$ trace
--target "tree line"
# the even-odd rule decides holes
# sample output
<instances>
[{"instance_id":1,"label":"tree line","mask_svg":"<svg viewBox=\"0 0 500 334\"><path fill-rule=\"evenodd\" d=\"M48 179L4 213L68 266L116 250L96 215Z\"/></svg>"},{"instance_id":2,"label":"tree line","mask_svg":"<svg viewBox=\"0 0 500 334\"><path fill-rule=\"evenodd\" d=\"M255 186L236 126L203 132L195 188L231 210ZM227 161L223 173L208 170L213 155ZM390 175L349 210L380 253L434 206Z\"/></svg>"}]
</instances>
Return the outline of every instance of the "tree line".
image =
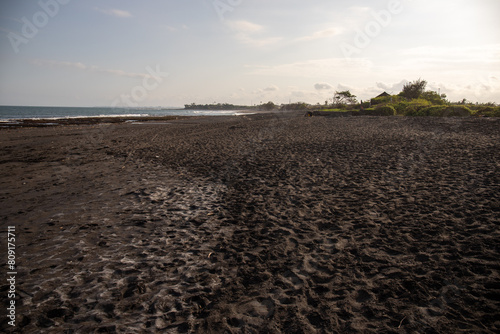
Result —
<instances>
[{"instance_id":1,"label":"tree line","mask_svg":"<svg viewBox=\"0 0 500 334\"><path fill-rule=\"evenodd\" d=\"M186 104L184 109L211 110L262 110L266 111L281 110L309 111L313 110L330 111L351 111L369 115L395 115L418 116L460 116L475 115L500 117L500 107L495 103L474 104L464 99L457 102L451 102L447 100L447 96L431 90L427 90L427 81L420 78L414 81L406 83L400 93L392 95L385 92L367 101L358 101L357 96L348 91L336 91L333 97L322 105L318 104L314 105L303 102L299 102L277 105L271 101L252 106L235 105L226 103L200 104Z\"/></svg>"}]
</instances>

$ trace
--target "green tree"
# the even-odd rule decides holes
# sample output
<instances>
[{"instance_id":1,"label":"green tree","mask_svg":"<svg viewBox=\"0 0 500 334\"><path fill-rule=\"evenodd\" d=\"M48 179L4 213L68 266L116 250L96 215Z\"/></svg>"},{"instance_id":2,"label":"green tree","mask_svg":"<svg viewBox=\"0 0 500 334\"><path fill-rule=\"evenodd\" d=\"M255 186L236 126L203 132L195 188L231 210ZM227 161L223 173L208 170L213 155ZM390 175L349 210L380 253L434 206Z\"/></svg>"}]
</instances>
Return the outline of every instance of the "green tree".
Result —
<instances>
[{"instance_id":1,"label":"green tree","mask_svg":"<svg viewBox=\"0 0 500 334\"><path fill-rule=\"evenodd\" d=\"M341 91L341 92L336 91L334 97L334 104L355 104L357 101L356 96L352 94L351 94L349 90L345 91Z\"/></svg>"},{"instance_id":2,"label":"green tree","mask_svg":"<svg viewBox=\"0 0 500 334\"><path fill-rule=\"evenodd\" d=\"M280 109L283 110L304 110L308 109L310 105L304 102L297 102L295 103L287 104L283 104Z\"/></svg>"},{"instance_id":3,"label":"green tree","mask_svg":"<svg viewBox=\"0 0 500 334\"><path fill-rule=\"evenodd\" d=\"M404 97L410 100L414 99L418 99L425 92L426 84L427 86L427 81L420 79L416 80L416 81L405 84L402 91L399 95Z\"/></svg>"},{"instance_id":4,"label":"green tree","mask_svg":"<svg viewBox=\"0 0 500 334\"><path fill-rule=\"evenodd\" d=\"M267 111L271 111L271 110L275 109L276 105L273 102L269 101L268 103L262 104L262 108Z\"/></svg>"},{"instance_id":5,"label":"green tree","mask_svg":"<svg viewBox=\"0 0 500 334\"><path fill-rule=\"evenodd\" d=\"M421 94L420 98L424 99L432 103L433 104L440 105L444 105L446 102L446 95L444 94L439 95L437 92L433 91L426 91Z\"/></svg>"}]
</instances>

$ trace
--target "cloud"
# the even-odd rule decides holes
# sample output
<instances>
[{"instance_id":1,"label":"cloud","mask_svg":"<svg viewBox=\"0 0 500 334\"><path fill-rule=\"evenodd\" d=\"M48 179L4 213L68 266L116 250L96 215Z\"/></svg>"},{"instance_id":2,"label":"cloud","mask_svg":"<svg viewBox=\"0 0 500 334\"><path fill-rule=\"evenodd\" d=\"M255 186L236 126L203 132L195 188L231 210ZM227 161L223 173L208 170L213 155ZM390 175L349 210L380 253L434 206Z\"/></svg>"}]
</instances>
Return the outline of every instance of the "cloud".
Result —
<instances>
[{"instance_id":1,"label":"cloud","mask_svg":"<svg viewBox=\"0 0 500 334\"><path fill-rule=\"evenodd\" d=\"M366 6L352 6L348 8L349 11L359 13L366 13L370 11L371 9L370 7Z\"/></svg>"},{"instance_id":2,"label":"cloud","mask_svg":"<svg viewBox=\"0 0 500 334\"><path fill-rule=\"evenodd\" d=\"M178 31L178 28L171 26L165 26L166 29L170 32L174 32Z\"/></svg>"},{"instance_id":3,"label":"cloud","mask_svg":"<svg viewBox=\"0 0 500 334\"><path fill-rule=\"evenodd\" d=\"M275 86L276 85L272 85L265 88L260 88L256 90L252 91L252 94L264 94L268 93L277 92L279 91L279 87ZM244 91L244 89L239 89L242 90Z\"/></svg>"},{"instance_id":4,"label":"cloud","mask_svg":"<svg viewBox=\"0 0 500 334\"><path fill-rule=\"evenodd\" d=\"M483 45L466 45L454 47L438 46L425 46L402 50L398 54L402 60L397 64L393 64L392 68L395 73L404 73L406 79L413 80L421 77L429 82L428 89L436 90L441 87L441 92L447 94L449 100L456 101L466 98L472 101L485 102L498 100L500 88L495 79L500 76L500 44L487 44ZM400 91L402 87L397 87L396 92Z\"/></svg>"},{"instance_id":5,"label":"cloud","mask_svg":"<svg viewBox=\"0 0 500 334\"><path fill-rule=\"evenodd\" d=\"M330 94L326 93L320 94L317 92L306 90L302 90L298 89L300 90L292 90L289 94L292 98L292 102L296 102L317 103L322 103Z\"/></svg>"},{"instance_id":6,"label":"cloud","mask_svg":"<svg viewBox=\"0 0 500 334\"><path fill-rule=\"evenodd\" d=\"M408 83L410 81L406 80L402 80L401 82L393 84L386 84L382 82L377 82L376 85L379 88L389 93L393 93L395 94L403 90L404 85Z\"/></svg>"},{"instance_id":7,"label":"cloud","mask_svg":"<svg viewBox=\"0 0 500 334\"><path fill-rule=\"evenodd\" d=\"M316 90L329 90L333 89L333 86L327 83L316 83L314 86Z\"/></svg>"},{"instance_id":8,"label":"cloud","mask_svg":"<svg viewBox=\"0 0 500 334\"><path fill-rule=\"evenodd\" d=\"M408 56L426 56L441 57L456 56L453 58L468 58L484 60L486 58L496 58L497 61L500 54L500 44L489 44L491 45L470 46L448 47L424 46L402 50L401 53Z\"/></svg>"},{"instance_id":9,"label":"cloud","mask_svg":"<svg viewBox=\"0 0 500 334\"><path fill-rule=\"evenodd\" d=\"M227 26L236 34L234 36L240 43L255 47L261 47L274 44L283 39L279 37L267 37L262 35L266 30L264 26L247 21L242 20L238 21L226 21Z\"/></svg>"},{"instance_id":10,"label":"cloud","mask_svg":"<svg viewBox=\"0 0 500 334\"><path fill-rule=\"evenodd\" d=\"M179 27L172 26L168 25L162 25L160 26L170 32L176 32L182 30L187 30L190 28L186 25L184 24Z\"/></svg>"},{"instance_id":11,"label":"cloud","mask_svg":"<svg viewBox=\"0 0 500 334\"><path fill-rule=\"evenodd\" d=\"M242 34L241 35L237 35L236 38L240 43L245 44L249 46L256 47L262 47L275 44L281 40L281 38L277 37L261 38L257 38Z\"/></svg>"},{"instance_id":12,"label":"cloud","mask_svg":"<svg viewBox=\"0 0 500 334\"><path fill-rule=\"evenodd\" d=\"M308 92L304 91L292 91L291 94L293 97L299 98L303 98L308 96L309 95Z\"/></svg>"},{"instance_id":13,"label":"cloud","mask_svg":"<svg viewBox=\"0 0 500 334\"><path fill-rule=\"evenodd\" d=\"M478 71L479 68L486 69L500 65L500 44L495 44L491 45L473 46L449 47L435 47L427 46L408 49L401 51L401 55L405 60L404 65L416 68L431 69L429 70L438 69L441 71L444 69L454 69L458 66L468 67Z\"/></svg>"},{"instance_id":14,"label":"cloud","mask_svg":"<svg viewBox=\"0 0 500 334\"><path fill-rule=\"evenodd\" d=\"M341 34L343 30L340 28L330 28L325 30L317 31L315 32L310 35L301 37L296 40L298 41L308 41L326 38L337 35Z\"/></svg>"},{"instance_id":15,"label":"cloud","mask_svg":"<svg viewBox=\"0 0 500 334\"><path fill-rule=\"evenodd\" d=\"M31 61L31 63L38 66L53 67L69 67L78 69L82 70L86 70L88 67L84 64L80 62L57 61L52 60L35 59Z\"/></svg>"},{"instance_id":16,"label":"cloud","mask_svg":"<svg viewBox=\"0 0 500 334\"><path fill-rule=\"evenodd\" d=\"M263 91L268 92L272 92L279 91L279 88L277 86L273 85L268 87L267 87L263 89Z\"/></svg>"},{"instance_id":17,"label":"cloud","mask_svg":"<svg viewBox=\"0 0 500 334\"><path fill-rule=\"evenodd\" d=\"M107 15L113 16L121 18L127 18L132 17L132 14L130 12L118 9L109 9L95 8L95 10L96 10Z\"/></svg>"},{"instance_id":18,"label":"cloud","mask_svg":"<svg viewBox=\"0 0 500 334\"><path fill-rule=\"evenodd\" d=\"M116 76L124 77L139 78L148 78L152 75L145 73L141 73L127 72L122 70L110 69L102 69L97 66L93 65L86 65L80 62L57 61L53 60L46 60L36 59L31 61L34 65L48 67L63 67L72 68L85 71L97 73L101 73L108 74Z\"/></svg>"},{"instance_id":19,"label":"cloud","mask_svg":"<svg viewBox=\"0 0 500 334\"><path fill-rule=\"evenodd\" d=\"M264 30L264 26L260 25L247 21L241 20L239 21L227 21L227 25L234 30L240 33L254 33L259 32Z\"/></svg>"},{"instance_id":20,"label":"cloud","mask_svg":"<svg viewBox=\"0 0 500 334\"><path fill-rule=\"evenodd\" d=\"M481 78L481 79L465 85L457 83L433 83L430 88L434 90L439 88L441 92L447 95L447 99L451 101L460 101L465 98L470 101L475 102L481 102L485 103L487 102L498 101L498 91L500 91L500 81L494 77L490 77L488 78Z\"/></svg>"},{"instance_id":21,"label":"cloud","mask_svg":"<svg viewBox=\"0 0 500 334\"><path fill-rule=\"evenodd\" d=\"M251 69L249 74L257 75L274 76L299 77L317 78L328 77L340 77L351 78L354 76L363 76L369 74L373 65L370 61L360 58L351 59L341 58L326 58L324 59L315 59L298 62L268 66L263 65L253 66L246 65L246 67Z\"/></svg>"},{"instance_id":22,"label":"cloud","mask_svg":"<svg viewBox=\"0 0 500 334\"><path fill-rule=\"evenodd\" d=\"M355 89L356 88L346 85L340 84L339 83L337 87L339 91L350 91Z\"/></svg>"}]
</instances>

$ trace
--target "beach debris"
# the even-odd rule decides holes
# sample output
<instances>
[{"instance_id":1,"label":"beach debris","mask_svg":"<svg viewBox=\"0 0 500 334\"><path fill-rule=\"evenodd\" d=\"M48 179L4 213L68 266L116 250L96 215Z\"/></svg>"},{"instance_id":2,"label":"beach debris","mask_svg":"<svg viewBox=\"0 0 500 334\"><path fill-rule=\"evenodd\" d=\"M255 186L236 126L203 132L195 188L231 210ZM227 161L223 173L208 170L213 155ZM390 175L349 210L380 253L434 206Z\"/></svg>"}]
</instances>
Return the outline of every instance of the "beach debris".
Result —
<instances>
[{"instance_id":1,"label":"beach debris","mask_svg":"<svg viewBox=\"0 0 500 334\"><path fill-rule=\"evenodd\" d=\"M403 321L408 317L405 316L400 322L399 326L398 327L399 330L402 326L403 322Z\"/></svg>"}]
</instances>

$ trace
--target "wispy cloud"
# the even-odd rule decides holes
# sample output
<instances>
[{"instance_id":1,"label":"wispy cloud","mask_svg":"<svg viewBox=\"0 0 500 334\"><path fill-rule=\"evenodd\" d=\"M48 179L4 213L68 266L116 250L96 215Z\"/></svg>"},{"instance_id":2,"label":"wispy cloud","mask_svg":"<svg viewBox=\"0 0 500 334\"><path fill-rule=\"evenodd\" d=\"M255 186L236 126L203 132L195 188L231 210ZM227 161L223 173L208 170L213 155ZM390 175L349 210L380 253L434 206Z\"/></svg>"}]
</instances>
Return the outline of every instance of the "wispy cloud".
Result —
<instances>
[{"instance_id":1,"label":"wispy cloud","mask_svg":"<svg viewBox=\"0 0 500 334\"><path fill-rule=\"evenodd\" d=\"M54 60L35 59L31 61L31 63L38 66L53 67L70 67L79 69L83 70L87 69L87 66L80 62L57 61Z\"/></svg>"},{"instance_id":2,"label":"wispy cloud","mask_svg":"<svg viewBox=\"0 0 500 334\"><path fill-rule=\"evenodd\" d=\"M279 87L276 86L276 85L272 85L263 89L266 92L274 92L279 91Z\"/></svg>"},{"instance_id":3,"label":"wispy cloud","mask_svg":"<svg viewBox=\"0 0 500 334\"><path fill-rule=\"evenodd\" d=\"M236 36L236 39L243 44L245 44L254 47L262 47L275 44L276 43L282 40L282 38L277 37L273 37L259 38L241 34Z\"/></svg>"},{"instance_id":4,"label":"wispy cloud","mask_svg":"<svg viewBox=\"0 0 500 334\"><path fill-rule=\"evenodd\" d=\"M473 63L489 65L496 64L496 65L500 64L500 44L495 44L493 45L472 46L450 47L445 47L425 46L402 50L401 55L410 62L425 63L438 65L454 63Z\"/></svg>"},{"instance_id":5,"label":"wispy cloud","mask_svg":"<svg viewBox=\"0 0 500 334\"><path fill-rule=\"evenodd\" d=\"M151 75L146 73L141 73L127 72L123 70L111 69L104 69L94 65L86 65L80 62L57 61L53 60L48 60L36 59L31 61L34 65L45 67L60 67L73 68L79 70L97 73L101 73L108 74L116 76L124 77L137 78L147 78Z\"/></svg>"},{"instance_id":6,"label":"wispy cloud","mask_svg":"<svg viewBox=\"0 0 500 334\"><path fill-rule=\"evenodd\" d=\"M297 41L308 41L326 38L341 34L344 30L341 28L330 28L318 31L317 31L309 35L298 38Z\"/></svg>"},{"instance_id":7,"label":"wispy cloud","mask_svg":"<svg viewBox=\"0 0 500 334\"><path fill-rule=\"evenodd\" d=\"M247 21L241 20L240 20L238 21L227 21L227 25L231 28L239 33L253 33L260 32L264 30L264 26Z\"/></svg>"},{"instance_id":8,"label":"wispy cloud","mask_svg":"<svg viewBox=\"0 0 500 334\"><path fill-rule=\"evenodd\" d=\"M272 85L264 88L260 88L256 90L252 91L252 94L262 95L263 96L267 94L274 93L278 92L280 90L278 86L274 85Z\"/></svg>"},{"instance_id":9,"label":"wispy cloud","mask_svg":"<svg viewBox=\"0 0 500 334\"><path fill-rule=\"evenodd\" d=\"M347 7L347 11L349 11L355 13L368 13L371 9L370 7L366 6L352 6L348 8Z\"/></svg>"},{"instance_id":10,"label":"wispy cloud","mask_svg":"<svg viewBox=\"0 0 500 334\"><path fill-rule=\"evenodd\" d=\"M278 42L283 38L277 37L268 37L263 35L266 31L265 27L261 25L247 21L241 20L239 21L227 21L226 23L229 28L234 32L234 36L240 43L245 44L249 46L256 47L261 47L274 44Z\"/></svg>"},{"instance_id":11,"label":"wispy cloud","mask_svg":"<svg viewBox=\"0 0 500 334\"><path fill-rule=\"evenodd\" d=\"M130 12L118 9L109 9L95 8L95 10L96 10L107 15L113 16L121 18L128 18L132 17L132 14Z\"/></svg>"},{"instance_id":12,"label":"wispy cloud","mask_svg":"<svg viewBox=\"0 0 500 334\"><path fill-rule=\"evenodd\" d=\"M397 83L387 84L383 82L377 82L376 84L377 88L383 89L385 91L389 93L394 94L399 92L403 90L404 85L408 83L408 80L403 80Z\"/></svg>"},{"instance_id":13,"label":"wispy cloud","mask_svg":"<svg viewBox=\"0 0 500 334\"><path fill-rule=\"evenodd\" d=\"M324 59L315 59L298 62L277 65L269 66L255 66L247 65L246 67L250 69L250 74L257 75L274 76L297 77L320 78L327 76L333 77L346 76L350 76L364 74L370 71L373 65L370 61L360 58L356 59L334 58L326 58Z\"/></svg>"},{"instance_id":14,"label":"wispy cloud","mask_svg":"<svg viewBox=\"0 0 500 334\"><path fill-rule=\"evenodd\" d=\"M168 25L162 25L161 27L165 29L169 32L176 32L182 30L187 30L190 28L186 25L184 24L179 27Z\"/></svg>"},{"instance_id":15,"label":"wispy cloud","mask_svg":"<svg viewBox=\"0 0 500 334\"><path fill-rule=\"evenodd\" d=\"M329 90L333 89L333 86L328 83L316 83L314 86L316 90Z\"/></svg>"}]
</instances>

